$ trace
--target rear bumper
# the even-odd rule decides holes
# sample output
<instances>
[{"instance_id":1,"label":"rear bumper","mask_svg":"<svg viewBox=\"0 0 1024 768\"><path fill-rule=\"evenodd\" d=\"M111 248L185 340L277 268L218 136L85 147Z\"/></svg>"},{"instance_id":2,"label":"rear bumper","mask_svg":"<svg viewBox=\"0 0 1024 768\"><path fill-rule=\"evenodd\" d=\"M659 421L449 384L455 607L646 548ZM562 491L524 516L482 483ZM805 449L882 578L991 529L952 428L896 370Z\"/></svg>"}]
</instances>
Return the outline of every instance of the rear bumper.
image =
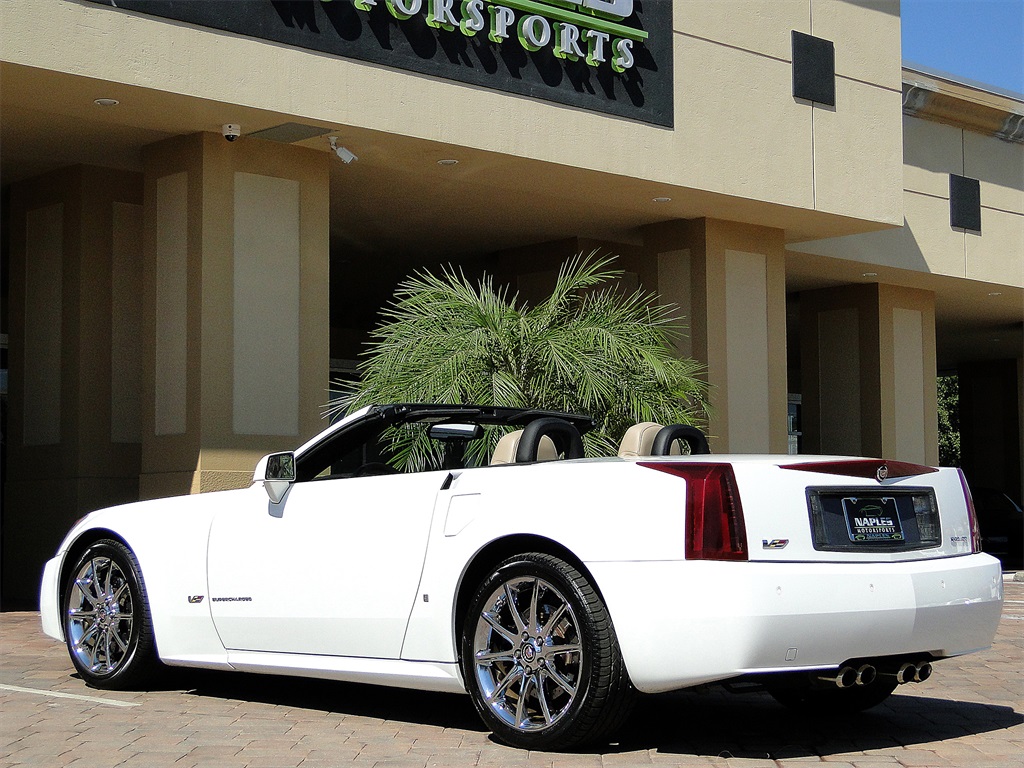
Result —
<instances>
[{"instance_id":1,"label":"rear bumper","mask_svg":"<svg viewBox=\"0 0 1024 768\"><path fill-rule=\"evenodd\" d=\"M941 657L958 655L989 647L995 634L1002 608L1002 578L999 562L988 555L976 555L903 563L801 563L719 562L587 563L610 611L628 671L636 688L647 693L661 692L748 674L833 668L850 659L921 653Z\"/></svg>"}]
</instances>

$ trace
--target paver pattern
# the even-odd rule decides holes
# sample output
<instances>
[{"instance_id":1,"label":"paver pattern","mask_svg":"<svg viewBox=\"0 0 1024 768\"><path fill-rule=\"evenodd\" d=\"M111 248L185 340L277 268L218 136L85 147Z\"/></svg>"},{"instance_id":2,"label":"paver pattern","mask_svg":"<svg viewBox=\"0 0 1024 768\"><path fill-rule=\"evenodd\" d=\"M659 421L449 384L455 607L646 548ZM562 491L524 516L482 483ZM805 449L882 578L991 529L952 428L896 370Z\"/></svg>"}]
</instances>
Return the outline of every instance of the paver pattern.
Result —
<instances>
[{"instance_id":1,"label":"paver pattern","mask_svg":"<svg viewBox=\"0 0 1024 768\"><path fill-rule=\"evenodd\" d=\"M0 766L99 768L338 768L426 768L430 766L509 766L513 768L601 768L605 766L666 766L738 768L800 768L821 763L831 768L1024 767L1024 583L1006 581L1006 606L995 643L989 651L936 663L934 677L924 684L903 686L886 703L867 713L838 719L797 717L762 693L732 695L718 689L644 697L616 743L589 752L562 754L518 751L494 742L478 721L468 697L320 681L175 669L161 688L140 693L90 690L75 676L64 646L41 634L38 613L0 613Z\"/></svg>"}]
</instances>

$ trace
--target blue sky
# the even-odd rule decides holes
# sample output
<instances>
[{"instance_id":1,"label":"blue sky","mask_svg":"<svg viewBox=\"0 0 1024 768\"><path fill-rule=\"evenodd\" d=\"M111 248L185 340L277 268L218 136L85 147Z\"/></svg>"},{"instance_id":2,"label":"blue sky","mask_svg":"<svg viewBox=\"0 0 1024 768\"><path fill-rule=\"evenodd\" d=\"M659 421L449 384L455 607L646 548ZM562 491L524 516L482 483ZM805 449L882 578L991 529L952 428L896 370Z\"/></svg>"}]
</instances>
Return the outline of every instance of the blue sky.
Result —
<instances>
[{"instance_id":1,"label":"blue sky","mask_svg":"<svg viewBox=\"0 0 1024 768\"><path fill-rule=\"evenodd\" d=\"M1024 93L1024 0L901 0L903 59L905 63L919 64L950 73L964 79L974 80L1018 93Z\"/></svg>"}]
</instances>

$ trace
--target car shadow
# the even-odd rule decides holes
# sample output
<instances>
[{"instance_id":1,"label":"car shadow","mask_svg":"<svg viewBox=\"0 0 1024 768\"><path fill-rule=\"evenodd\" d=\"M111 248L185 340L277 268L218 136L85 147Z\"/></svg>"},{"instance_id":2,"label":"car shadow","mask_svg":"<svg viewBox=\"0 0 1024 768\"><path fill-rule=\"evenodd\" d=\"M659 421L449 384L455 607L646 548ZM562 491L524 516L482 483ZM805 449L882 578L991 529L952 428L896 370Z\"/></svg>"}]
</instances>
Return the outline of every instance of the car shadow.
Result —
<instances>
[{"instance_id":1,"label":"car shadow","mask_svg":"<svg viewBox=\"0 0 1024 768\"><path fill-rule=\"evenodd\" d=\"M594 754L610 754L654 749L663 754L781 760L904 747L996 731L1024 723L1024 716L1008 707L897 693L869 712L834 717L798 715L762 692L731 694L714 686L705 691L686 691L640 697L629 720L611 741L583 751ZM467 696L314 679L178 669L168 689L183 690L186 695L250 701L369 718L478 732L486 731Z\"/></svg>"},{"instance_id":2,"label":"car shadow","mask_svg":"<svg viewBox=\"0 0 1024 768\"><path fill-rule=\"evenodd\" d=\"M384 720L480 732L485 731L468 696L309 678L199 670L184 670L174 669L175 676L152 690L182 690L186 695L247 701Z\"/></svg>"},{"instance_id":3,"label":"car shadow","mask_svg":"<svg viewBox=\"0 0 1024 768\"><path fill-rule=\"evenodd\" d=\"M688 691L641 698L629 722L620 732L614 750L657 749L660 753L771 760L819 757L897 747L906 747L994 731L1024 723L1024 716L1009 707L894 693L886 702L866 712L837 716L798 714L782 706L765 693L730 694L717 688L705 693Z\"/></svg>"}]
</instances>

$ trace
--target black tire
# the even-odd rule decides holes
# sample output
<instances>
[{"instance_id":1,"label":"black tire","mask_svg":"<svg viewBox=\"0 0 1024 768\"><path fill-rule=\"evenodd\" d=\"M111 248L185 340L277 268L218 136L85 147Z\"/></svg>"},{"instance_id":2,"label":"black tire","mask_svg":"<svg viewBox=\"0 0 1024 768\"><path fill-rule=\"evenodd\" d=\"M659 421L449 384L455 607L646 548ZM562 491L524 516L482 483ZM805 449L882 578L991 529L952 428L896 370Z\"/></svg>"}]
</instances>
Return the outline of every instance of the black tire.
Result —
<instances>
[{"instance_id":1,"label":"black tire","mask_svg":"<svg viewBox=\"0 0 1024 768\"><path fill-rule=\"evenodd\" d=\"M93 543L78 556L69 572L63 596L63 624L68 650L75 667L88 686L106 689L125 689L136 688L151 680L160 668L145 587L137 559L129 549L116 540L105 539Z\"/></svg>"},{"instance_id":2,"label":"black tire","mask_svg":"<svg viewBox=\"0 0 1024 768\"><path fill-rule=\"evenodd\" d=\"M509 558L498 565L475 591L462 629L460 655L465 682L477 711L496 738L512 746L528 749L560 750L607 738L626 720L635 698L607 609L591 583L574 567L558 558L540 553L526 553Z\"/></svg>"},{"instance_id":3,"label":"black tire","mask_svg":"<svg viewBox=\"0 0 1024 768\"><path fill-rule=\"evenodd\" d=\"M829 716L850 714L869 709L880 704L888 698L896 688L898 684L895 680L880 678L867 685L857 686L841 689L837 687L821 688L808 684L800 686L769 686L768 691L777 702L807 715Z\"/></svg>"}]
</instances>

